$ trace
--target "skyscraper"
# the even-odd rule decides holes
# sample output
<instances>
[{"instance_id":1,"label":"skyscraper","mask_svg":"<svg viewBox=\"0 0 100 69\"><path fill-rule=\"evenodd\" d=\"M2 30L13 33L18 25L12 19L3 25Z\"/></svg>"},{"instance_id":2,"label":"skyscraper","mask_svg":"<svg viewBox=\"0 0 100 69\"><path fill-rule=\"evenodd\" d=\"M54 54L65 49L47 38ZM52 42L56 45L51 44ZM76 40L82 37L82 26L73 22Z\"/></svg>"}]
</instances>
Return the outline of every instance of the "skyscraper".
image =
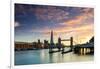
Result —
<instances>
[{"instance_id":1,"label":"skyscraper","mask_svg":"<svg viewBox=\"0 0 100 69\"><path fill-rule=\"evenodd\" d=\"M53 31L51 31L51 35L50 44L54 44L53 37Z\"/></svg>"},{"instance_id":2,"label":"skyscraper","mask_svg":"<svg viewBox=\"0 0 100 69\"><path fill-rule=\"evenodd\" d=\"M50 47L50 50L51 52L53 47L54 49L54 45L53 36L53 31L51 31L51 33L50 44L49 49Z\"/></svg>"}]
</instances>

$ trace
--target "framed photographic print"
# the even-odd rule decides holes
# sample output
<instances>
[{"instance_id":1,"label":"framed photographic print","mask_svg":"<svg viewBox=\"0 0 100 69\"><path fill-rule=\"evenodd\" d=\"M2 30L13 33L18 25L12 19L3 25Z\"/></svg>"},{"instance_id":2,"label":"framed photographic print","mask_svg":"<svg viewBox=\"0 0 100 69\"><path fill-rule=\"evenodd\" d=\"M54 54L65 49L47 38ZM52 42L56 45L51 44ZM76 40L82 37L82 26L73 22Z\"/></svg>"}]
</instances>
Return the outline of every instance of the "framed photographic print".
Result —
<instances>
[{"instance_id":1,"label":"framed photographic print","mask_svg":"<svg viewBox=\"0 0 100 69\"><path fill-rule=\"evenodd\" d=\"M94 59L94 7L83 6L79 6L57 5L39 4L29 3L13 3L12 15L13 29L14 33L13 37L14 39L12 44L13 46L12 53L14 54L12 57L12 64L15 66L23 66L32 65L32 66L40 64L44 64L61 63L67 63L78 62L82 62L93 61Z\"/></svg>"}]
</instances>

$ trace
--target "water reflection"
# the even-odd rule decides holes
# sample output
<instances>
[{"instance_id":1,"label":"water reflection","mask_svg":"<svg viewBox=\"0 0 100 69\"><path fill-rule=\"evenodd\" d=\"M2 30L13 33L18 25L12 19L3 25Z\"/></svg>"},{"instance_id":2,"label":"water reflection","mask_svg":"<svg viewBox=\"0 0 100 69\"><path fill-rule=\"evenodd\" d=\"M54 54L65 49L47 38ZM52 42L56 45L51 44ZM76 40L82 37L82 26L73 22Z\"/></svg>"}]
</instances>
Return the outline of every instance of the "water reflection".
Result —
<instances>
[{"instance_id":1,"label":"water reflection","mask_svg":"<svg viewBox=\"0 0 100 69\"><path fill-rule=\"evenodd\" d=\"M79 55L80 54L81 55L85 55L91 52L91 49L89 48L81 48L80 51Z\"/></svg>"},{"instance_id":2,"label":"water reflection","mask_svg":"<svg viewBox=\"0 0 100 69\"><path fill-rule=\"evenodd\" d=\"M51 54L48 53L48 49L44 49L46 50L37 50L27 51L23 51L15 52L15 65L20 65L35 64L39 64L54 63L58 63L67 62L71 62L78 61L76 62L81 61L89 61L93 60L93 55L81 55L73 54L73 52L62 55L61 52L59 52ZM89 51L88 48L87 50Z\"/></svg>"}]
</instances>

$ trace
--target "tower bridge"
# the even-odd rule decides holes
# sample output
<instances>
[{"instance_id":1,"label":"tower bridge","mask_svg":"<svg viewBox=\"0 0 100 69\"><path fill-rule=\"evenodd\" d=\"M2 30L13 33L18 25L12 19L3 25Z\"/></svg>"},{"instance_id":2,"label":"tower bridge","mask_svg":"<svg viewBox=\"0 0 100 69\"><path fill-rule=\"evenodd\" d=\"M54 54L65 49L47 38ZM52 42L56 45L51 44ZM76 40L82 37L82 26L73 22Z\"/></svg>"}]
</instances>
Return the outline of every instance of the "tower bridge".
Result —
<instances>
[{"instance_id":1,"label":"tower bridge","mask_svg":"<svg viewBox=\"0 0 100 69\"><path fill-rule=\"evenodd\" d=\"M49 53L51 53L60 52L61 50L62 54L70 52L72 52L73 48L73 37L70 37L70 39L61 39L59 36L58 41L58 45L57 46L58 50L54 51L53 48L54 50L55 46L53 39L53 31L51 31L51 36L49 49ZM70 41L70 50L66 51L64 50L64 46L60 43L63 41Z\"/></svg>"}]
</instances>

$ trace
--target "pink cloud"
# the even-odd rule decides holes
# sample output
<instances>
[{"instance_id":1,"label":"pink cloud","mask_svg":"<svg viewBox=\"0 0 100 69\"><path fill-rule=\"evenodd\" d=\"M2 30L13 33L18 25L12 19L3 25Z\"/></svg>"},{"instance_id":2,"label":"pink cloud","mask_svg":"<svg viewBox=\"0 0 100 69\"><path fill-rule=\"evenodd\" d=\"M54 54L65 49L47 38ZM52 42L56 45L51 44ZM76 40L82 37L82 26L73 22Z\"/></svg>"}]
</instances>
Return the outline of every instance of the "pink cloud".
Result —
<instances>
[{"instance_id":1,"label":"pink cloud","mask_svg":"<svg viewBox=\"0 0 100 69\"><path fill-rule=\"evenodd\" d=\"M93 9L87 8L80 11L83 12L79 15L70 20L68 20L63 23L60 24L66 26L64 25L68 26L72 26L70 27L81 25L87 24L89 23L85 20L88 20L94 18L94 13Z\"/></svg>"}]
</instances>

